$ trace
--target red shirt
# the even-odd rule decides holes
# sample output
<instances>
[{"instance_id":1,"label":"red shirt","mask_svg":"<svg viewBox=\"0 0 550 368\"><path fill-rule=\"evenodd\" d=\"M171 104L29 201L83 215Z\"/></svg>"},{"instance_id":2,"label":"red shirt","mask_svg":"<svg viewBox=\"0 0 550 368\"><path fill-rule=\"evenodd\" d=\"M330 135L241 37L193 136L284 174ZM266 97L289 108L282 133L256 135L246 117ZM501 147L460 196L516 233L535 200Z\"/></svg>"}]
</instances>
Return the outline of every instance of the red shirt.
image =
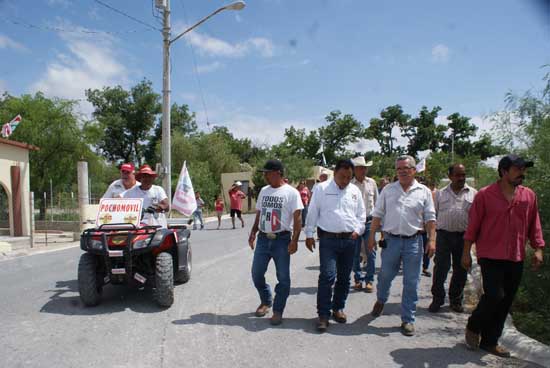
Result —
<instances>
[{"instance_id":1,"label":"red shirt","mask_svg":"<svg viewBox=\"0 0 550 368\"><path fill-rule=\"evenodd\" d=\"M310 191L306 186L299 191L301 197L302 203L305 206L307 206L309 202L310 195Z\"/></svg>"},{"instance_id":2,"label":"red shirt","mask_svg":"<svg viewBox=\"0 0 550 368\"><path fill-rule=\"evenodd\" d=\"M481 189L477 194L470 209L468 226L463 239L476 243L477 258L486 258L500 260L523 261L525 257L525 248L526 240L529 239L532 248L543 248L545 244L542 235L542 231L535 193L529 188L522 186L517 187L512 203L508 203L497 182Z\"/></svg>"},{"instance_id":3,"label":"red shirt","mask_svg":"<svg viewBox=\"0 0 550 368\"><path fill-rule=\"evenodd\" d=\"M242 191L238 190L232 190L234 191L229 191L230 203L230 207L231 209L240 210L242 209L242 199L246 198L246 196Z\"/></svg>"}]
</instances>

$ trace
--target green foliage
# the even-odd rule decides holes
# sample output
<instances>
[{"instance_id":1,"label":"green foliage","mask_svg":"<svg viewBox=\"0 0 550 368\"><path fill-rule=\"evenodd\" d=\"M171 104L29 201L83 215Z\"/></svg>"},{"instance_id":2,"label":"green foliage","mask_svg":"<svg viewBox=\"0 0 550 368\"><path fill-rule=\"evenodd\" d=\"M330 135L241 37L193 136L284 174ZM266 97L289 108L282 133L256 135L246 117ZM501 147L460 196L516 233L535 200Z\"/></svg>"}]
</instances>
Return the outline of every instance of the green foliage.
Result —
<instances>
[{"instance_id":1,"label":"green foliage","mask_svg":"<svg viewBox=\"0 0 550 368\"><path fill-rule=\"evenodd\" d=\"M394 143L396 139L393 135L393 128L405 128L410 120L410 116L404 113L402 107L399 105L394 105L388 107L381 111L380 118L374 118L370 120L369 126L364 132L364 137L367 139L373 139L377 141L381 148L381 154L386 155L402 151L401 147L394 147Z\"/></svg>"},{"instance_id":2,"label":"green foliage","mask_svg":"<svg viewBox=\"0 0 550 368\"><path fill-rule=\"evenodd\" d=\"M426 106L423 106L418 116L410 120L403 128L404 132L404 136L408 138L409 142L407 148L408 155L416 156L419 151L430 150L434 152L439 150L445 136L444 134L447 129L445 125L440 125L435 122L441 107L437 106L430 111Z\"/></svg>"},{"instance_id":3,"label":"green foliage","mask_svg":"<svg viewBox=\"0 0 550 368\"><path fill-rule=\"evenodd\" d=\"M98 149L104 157L113 162L121 161L143 163L150 132L153 127L157 117L161 110L160 96L153 91L151 81L143 80L128 91L119 86L113 87L105 87L101 90L86 90L87 99L94 107L93 115L97 122L97 126L93 127L93 124L88 124L88 129L95 131Z\"/></svg>"},{"instance_id":4,"label":"green foliage","mask_svg":"<svg viewBox=\"0 0 550 368\"><path fill-rule=\"evenodd\" d=\"M22 121L13 134L10 139L31 144L41 148L37 151L30 151L29 156L30 164L30 178L31 190L38 193L49 192L50 179L56 191L71 191L77 175L77 162L82 159L89 161L91 166L95 167L100 162L85 143L82 131L73 111L76 102L67 100L46 98L41 92L34 95L24 95L20 97L13 97L6 94L0 99L0 119L7 122L19 113L22 117Z\"/></svg>"},{"instance_id":5,"label":"green foliage","mask_svg":"<svg viewBox=\"0 0 550 368\"><path fill-rule=\"evenodd\" d=\"M338 159L345 157L350 157L349 152L346 152L346 148L349 144L357 142L364 134L362 123L349 114L342 115L340 111L336 110L329 113L325 118L325 119L329 124L318 129L318 135L324 147L324 152L327 163L327 165L334 165Z\"/></svg>"}]
</instances>

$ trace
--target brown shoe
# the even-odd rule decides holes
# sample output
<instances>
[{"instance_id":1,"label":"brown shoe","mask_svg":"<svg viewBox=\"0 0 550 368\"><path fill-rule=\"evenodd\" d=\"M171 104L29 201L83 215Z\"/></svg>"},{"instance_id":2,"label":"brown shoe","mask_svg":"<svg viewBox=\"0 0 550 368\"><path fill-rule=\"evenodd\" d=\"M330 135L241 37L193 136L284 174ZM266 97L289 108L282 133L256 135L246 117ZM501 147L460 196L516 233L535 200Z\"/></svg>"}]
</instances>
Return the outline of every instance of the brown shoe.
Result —
<instances>
[{"instance_id":1,"label":"brown shoe","mask_svg":"<svg viewBox=\"0 0 550 368\"><path fill-rule=\"evenodd\" d=\"M415 332L415 329L414 324L410 323L403 322L401 325L401 333L406 336L414 336Z\"/></svg>"},{"instance_id":2,"label":"brown shoe","mask_svg":"<svg viewBox=\"0 0 550 368\"><path fill-rule=\"evenodd\" d=\"M333 311L333 317L336 322L341 323L346 323L347 321L347 317L343 310L339 310L337 311Z\"/></svg>"},{"instance_id":3,"label":"brown shoe","mask_svg":"<svg viewBox=\"0 0 550 368\"><path fill-rule=\"evenodd\" d=\"M479 348L480 338L480 334L474 332L466 328L465 331L465 342L469 349L474 350L478 349Z\"/></svg>"},{"instance_id":4,"label":"brown shoe","mask_svg":"<svg viewBox=\"0 0 550 368\"><path fill-rule=\"evenodd\" d=\"M329 323L328 319L323 317L319 317L317 324L317 330L322 333L326 331L328 328Z\"/></svg>"},{"instance_id":5,"label":"brown shoe","mask_svg":"<svg viewBox=\"0 0 550 368\"><path fill-rule=\"evenodd\" d=\"M511 353L503 347L500 345L494 345L496 346L488 347L484 346L480 346L480 350L481 349L491 354L501 357L505 358L509 358L511 357Z\"/></svg>"},{"instance_id":6,"label":"brown shoe","mask_svg":"<svg viewBox=\"0 0 550 368\"><path fill-rule=\"evenodd\" d=\"M372 282L367 282L364 289L366 293L372 293L374 288L373 289L373 285Z\"/></svg>"},{"instance_id":7,"label":"brown shoe","mask_svg":"<svg viewBox=\"0 0 550 368\"><path fill-rule=\"evenodd\" d=\"M354 287L354 289L358 291L362 290L362 282L358 281L360 282L355 282Z\"/></svg>"},{"instance_id":8,"label":"brown shoe","mask_svg":"<svg viewBox=\"0 0 550 368\"><path fill-rule=\"evenodd\" d=\"M382 313L384 306L384 304L377 301L376 302L373 307L371 314L374 317L379 317Z\"/></svg>"},{"instance_id":9,"label":"brown shoe","mask_svg":"<svg viewBox=\"0 0 550 368\"><path fill-rule=\"evenodd\" d=\"M282 313L274 311L272 316L270 319L270 324L274 326L278 326L278 325L282 324L283 319L282 317Z\"/></svg>"},{"instance_id":10,"label":"brown shoe","mask_svg":"<svg viewBox=\"0 0 550 368\"><path fill-rule=\"evenodd\" d=\"M271 306L263 304L260 304L255 313L255 316L258 317L263 317L267 314L271 307Z\"/></svg>"}]
</instances>

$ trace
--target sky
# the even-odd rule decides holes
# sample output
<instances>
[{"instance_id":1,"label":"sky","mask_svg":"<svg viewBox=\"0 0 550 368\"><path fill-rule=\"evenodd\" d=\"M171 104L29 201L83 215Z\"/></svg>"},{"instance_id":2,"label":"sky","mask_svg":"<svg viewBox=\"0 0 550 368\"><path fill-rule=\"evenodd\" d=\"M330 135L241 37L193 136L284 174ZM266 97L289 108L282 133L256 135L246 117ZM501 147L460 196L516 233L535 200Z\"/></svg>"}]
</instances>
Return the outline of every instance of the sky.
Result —
<instances>
[{"instance_id":1,"label":"sky","mask_svg":"<svg viewBox=\"0 0 550 368\"><path fill-rule=\"evenodd\" d=\"M272 144L281 142L285 128L292 126L309 130L323 125L325 116L333 109L352 114L365 124L388 105L401 104L407 114L416 115L422 106L442 106L440 122L455 111L468 116L485 131L491 127L486 117L505 108L505 93L539 89L543 86L544 64L550 64L550 2L541 0L426 1L394 0L249 0L242 11L223 11L171 45L171 101L189 105L197 114L198 127L206 131L216 125L226 126L239 138L248 137L258 144ZM81 100L80 111L88 117L93 108L85 101L84 89L119 85L129 88L145 78L151 80L156 91L162 93L162 25L153 0L0 0L0 90L16 96L41 91L48 96ZM230 1L216 0L171 0L171 22L173 36ZM373 142L360 142L358 150L374 149Z\"/></svg>"}]
</instances>

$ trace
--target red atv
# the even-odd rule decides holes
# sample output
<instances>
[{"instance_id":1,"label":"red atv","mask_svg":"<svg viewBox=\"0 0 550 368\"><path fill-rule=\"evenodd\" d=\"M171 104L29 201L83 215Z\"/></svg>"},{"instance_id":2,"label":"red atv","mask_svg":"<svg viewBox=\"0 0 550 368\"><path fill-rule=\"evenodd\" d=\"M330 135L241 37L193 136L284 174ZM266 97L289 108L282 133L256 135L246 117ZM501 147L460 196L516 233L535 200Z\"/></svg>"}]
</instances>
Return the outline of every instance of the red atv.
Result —
<instances>
[{"instance_id":1,"label":"red atv","mask_svg":"<svg viewBox=\"0 0 550 368\"><path fill-rule=\"evenodd\" d=\"M105 224L93 229L86 230L81 234L80 246L86 253L82 254L78 266L78 284L81 301L87 306L99 305L103 287L108 284L127 284L131 286L152 286L155 301L162 307L168 307L172 305L174 300L174 282L185 283L190 279L192 267L192 253L189 239L190 232L185 225L174 225L167 228L144 225L136 226L132 224L123 223L119 224Z\"/></svg>"}]
</instances>

